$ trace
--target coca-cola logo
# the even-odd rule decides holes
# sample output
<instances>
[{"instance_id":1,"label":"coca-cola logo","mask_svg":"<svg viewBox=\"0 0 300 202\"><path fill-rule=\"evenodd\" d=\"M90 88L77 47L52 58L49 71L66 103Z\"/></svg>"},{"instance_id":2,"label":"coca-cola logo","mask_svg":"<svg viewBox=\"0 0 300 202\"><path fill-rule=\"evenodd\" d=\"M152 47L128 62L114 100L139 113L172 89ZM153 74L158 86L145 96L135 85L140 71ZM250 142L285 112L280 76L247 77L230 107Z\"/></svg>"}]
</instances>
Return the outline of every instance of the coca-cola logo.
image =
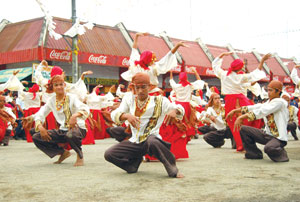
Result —
<instances>
[{"instance_id":1,"label":"coca-cola logo","mask_svg":"<svg viewBox=\"0 0 300 202\"><path fill-rule=\"evenodd\" d=\"M107 62L107 56L103 56L103 55L98 56L90 55L88 61L90 62L88 63L99 64L106 64Z\"/></svg>"},{"instance_id":2,"label":"coca-cola logo","mask_svg":"<svg viewBox=\"0 0 300 202\"><path fill-rule=\"evenodd\" d=\"M125 66L129 66L129 60L126 58L125 57L122 61L122 65Z\"/></svg>"},{"instance_id":3,"label":"coca-cola logo","mask_svg":"<svg viewBox=\"0 0 300 202\"><path fill-rule=\"evenodd\" d=\"M50 53L50 59L62 60L69 61L71 58L71 52L65 51L60 51L52 50Z\"/></svg>"}]
</instances>

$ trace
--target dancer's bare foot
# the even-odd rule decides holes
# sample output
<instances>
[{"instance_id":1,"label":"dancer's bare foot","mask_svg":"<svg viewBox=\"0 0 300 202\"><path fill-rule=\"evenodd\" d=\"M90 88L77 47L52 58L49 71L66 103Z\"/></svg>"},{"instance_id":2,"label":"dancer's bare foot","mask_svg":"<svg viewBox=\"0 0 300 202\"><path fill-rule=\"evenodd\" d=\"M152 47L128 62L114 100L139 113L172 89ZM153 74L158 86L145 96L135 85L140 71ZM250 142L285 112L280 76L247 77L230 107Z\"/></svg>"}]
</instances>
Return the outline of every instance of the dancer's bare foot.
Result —
<instances>
[{"instance_id":1,"label":"dancer's bare foot","mask_svg":"<svg viewBox=\"0 0 300 202\"><path fill-rule=\"evenodd\" d=\"M62 163L65 159L71 156L71 155L70 151L66 150L65 149L63 154L61 154L61 155L58 160L59 161L54 162L54 164L58 164Z\"/></svg>"},{"instance_id":2,"label":"dancer's bare foot","mask_svg":"<svg viewBox=\"0 0 300 202\"><path fill-rule=\"evenodd\" d=\"M84 165L84 161L82 157L82 160L77 154L77 159L74 165L75 167L79 166L83 166Z\"/></svg>"},{"instance_id":3,"label":"dancer's bare foot","mask_svg":"<svg viewBox=\"0 0 300 202\"><path fill-rule=\"evenodd\" d=\"M184 175L181 173L177 173L176 179L177 178L184 178Z\"/></svg>"}]
</instances>

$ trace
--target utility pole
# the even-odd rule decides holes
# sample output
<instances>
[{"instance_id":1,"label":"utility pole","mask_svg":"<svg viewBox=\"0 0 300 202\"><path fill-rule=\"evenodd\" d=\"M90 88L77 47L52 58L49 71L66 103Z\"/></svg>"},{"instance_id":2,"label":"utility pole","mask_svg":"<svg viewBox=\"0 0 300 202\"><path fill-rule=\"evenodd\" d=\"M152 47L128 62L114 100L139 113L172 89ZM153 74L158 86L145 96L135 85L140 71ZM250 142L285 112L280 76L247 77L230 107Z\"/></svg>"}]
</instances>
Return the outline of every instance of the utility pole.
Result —
<instances>
[{"instance_id":1,"label":"utility pole","mask_svg":"<svg viewBox=\"0 0 300 202\"><path fill-rule=\"evenodd\" d=\"M78 73L79 75L78 68L78 55L79 54L75 54L75 49L76 51L76 53L78 53L76 49L77 45L78 41L78 37L77 35L72 38L72 83L73 83L77 82L78 78ZM76 0L72 0L72 25L74 25L76 21Z\"/></svg>"}]
</instances>

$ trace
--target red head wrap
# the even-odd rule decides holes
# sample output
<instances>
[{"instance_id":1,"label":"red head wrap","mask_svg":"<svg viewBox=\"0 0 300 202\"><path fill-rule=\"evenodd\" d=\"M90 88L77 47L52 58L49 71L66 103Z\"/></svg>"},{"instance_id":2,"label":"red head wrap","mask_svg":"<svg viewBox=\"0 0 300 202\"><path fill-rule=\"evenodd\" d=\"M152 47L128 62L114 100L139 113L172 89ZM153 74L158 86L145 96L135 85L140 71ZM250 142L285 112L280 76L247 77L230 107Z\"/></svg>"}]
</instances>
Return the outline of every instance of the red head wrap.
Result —
<instances>
[{"instance_id":1,"label":"red head wrap","mask_svg":"<svg viewBox=\"0 0 300 202\"><path fill-rule=\"evenodd\" d=\"M58 66L54 66L51 71L51 78L56 75L62 75L63 71L63 69L62 68Z\"/></svg>"},{"instance_id":2,"label":"red head wrap","mask_svg":"<svg viewBox=\"0 0 300 202\"><path fill-rule=\"evenodd\" d=\"M179 83L184 87L188 85L191 85L189 81L188 83L187 77L187 73L185 72L181 72L179 75L179 81L180 79Z\"/></svg>"},{"instance_id":3,"label":"red head wrap","mask_svg":"<svg viewBox=\"0 0 300 202\"><path fill-rule=\"evenodd\" d=\"M145 51L140 55L140 59L139 61L135 61L135 65L140 65L143 69L148 70L149 70L148 66L151 62L156 60L156 58L154 54L152 53L154 52L149 51Z\"/></svg>"},{"instance_id":4,"label":"red head wrap","mask_svg":"<svg viewBox=\"0 0 300 202\"><path fill-rule=\"evenodd\" d=\"M214 86L210 88L213 88L214 93L220 94L220 93L217 87Z\"/></svg>"},{"instance_id":5,"label":"red head wrap","mask_svg":"<svg viewBox=\"0 0 300 202\"><path fill-rule=\"evenodd\" d=\"M227 76L230 75L231 72L233 71L237 71L242 69L244 65L243 61L239 59L235 59L231 64L231 65L227 73Z\"/></svg>"},{"instance_id":6,"label":"red head wrap","mask_svg":"<svg viewBox=\"0 0 300 202\"><path fill-rule=\"evenodd\" d=\"M28 92L33 93L33 97L32 99L33 101L36 97L36 92L40 91L39 90L39 85L38 84L34 84L31 88L29 88Z\"/></svg>"}]
</instances>

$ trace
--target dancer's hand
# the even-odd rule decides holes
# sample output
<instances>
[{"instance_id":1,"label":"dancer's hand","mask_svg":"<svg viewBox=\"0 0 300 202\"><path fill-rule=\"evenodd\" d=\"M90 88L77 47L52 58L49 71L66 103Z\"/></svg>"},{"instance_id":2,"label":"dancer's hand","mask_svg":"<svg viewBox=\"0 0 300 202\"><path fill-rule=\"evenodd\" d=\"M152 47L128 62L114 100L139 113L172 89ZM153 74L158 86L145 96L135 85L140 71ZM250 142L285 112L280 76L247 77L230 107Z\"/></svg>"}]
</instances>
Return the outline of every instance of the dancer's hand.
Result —
<instances>
[{"instance_id":1,"label":"dancer's hand","mask_svg":"<svg viewBox=\"0 0 300 202\"><path fill-rule=\"evenodd\" d=\"M48 142L52 140L51 136L50 135L46 129L41 125L39 127L41 137L43 140Z\"/></svg>"},{"instance_id":2,"label":"dancer's hand","mask_svg":"<svg viewBox=\"0 0 300 202\"><path fill-rule=\"evenodd\" d=\"M76 127L77 121L77 117L73 115L73 117L72 115L69 121L69 128L72 129Z\"/></svg>"},{"instance_id":3,"label":"dancer's hand","mask_svg":"<svg viewBox=\"0 0 300 202\"><path fill-rule=\"evenodd\" d=\"M140 126L140 119L139 121L138 117L131 115L133 114L125 113L127 114L123 114L120 118L122 120L127 120L134 128L138 129Z\"/></svg>"},{"instance_id":4,"label":"dancer's hand","mask_svg":"<svg viewBox=\"0 0 300 202\"><path fill-rule=\"evenodd\" d=\"M140 33L136 33L135 37L136 35L136 37L143 36L148 36L150 34L147 32L138 32Z\"/></svg>"},{"instance_id":5,"label":"dancer's hand","mask_svg":"<svg viewBox=\"0 0 300 202\"><path fill-rule=\"evenodd\" d=\"M94 73L93 72L89 70L90 71L86 71L82 73L81 77L82 81L86 75L90 75Z\"/></svg>"},{"instance_id":6,"label":"dancer's hand","mask_svg":"<svg viewBox=\"0 0 300 202\"><path fill-rule=\"evenodd\" d=\"M243 121L244 120L240 117L238 117L235 122L234 124L234 128L233 131L239 131Z\"/></svg>"},{"instance_id":7,"label":"dancer's hand","mask_svg":"<svg viewBox=\"0 0 300 202\"><path fill-rule=\"evenodd\" d=\"M300 65L295 65L295 68L300 68Z\"/></svg>"},{"instance_id":8,"label":"dancer's hand","mask_svg":"<svg viewBox=\"0 0 300 202\"><path fill-rule=\"evenodd\" d=\"M21 71L19 70L15 70L17 71L13 71L13 75L15 76L16 75Z\"/></svg>"},{"instance_id":9,"label":"dancer's hand","mask_svg":"<svg viewBox=\"0 0 300 202\"><path fill-rule=\"evenodd\" d=\"M172 118L176 118L177 114L177 110L175 109L170 111L169 111L166 116L164 120L164 123L167 125L169 125L172 119Z\"/></svg>"},{"instance_id":10,"label":"dancer's hand","mask_svg":"<svg viewBox=\"0 0 300 202\"><path fill-rule=\"evenodd\" d=\"M225 120L229 120L232 121L232 117L235 115L236 111L236 109L235 109L231 111L227 114L227 115L225 119Z\"/></svg>"},{"instance_id":11,"label":"dancer's hand","mask_svg":"<svg viewBox=\"0 0 300 202\"><path fill-rule=\"evenodd\" d=\"M46 60L42 60L41 64L44 66L48 66L48 64Z\"/></svg>"},{"instance_id":12,"label":"dancer's hand","mask_svg":"<svg viewBox=\"0 0 300 202\"><path fill-rule=\"evenodd\" d=\"M225 52L218 56L219 58L223 58L221 57L232 55L234 53L231 51L229 52Z\"/></svg>"}]
</instances>

